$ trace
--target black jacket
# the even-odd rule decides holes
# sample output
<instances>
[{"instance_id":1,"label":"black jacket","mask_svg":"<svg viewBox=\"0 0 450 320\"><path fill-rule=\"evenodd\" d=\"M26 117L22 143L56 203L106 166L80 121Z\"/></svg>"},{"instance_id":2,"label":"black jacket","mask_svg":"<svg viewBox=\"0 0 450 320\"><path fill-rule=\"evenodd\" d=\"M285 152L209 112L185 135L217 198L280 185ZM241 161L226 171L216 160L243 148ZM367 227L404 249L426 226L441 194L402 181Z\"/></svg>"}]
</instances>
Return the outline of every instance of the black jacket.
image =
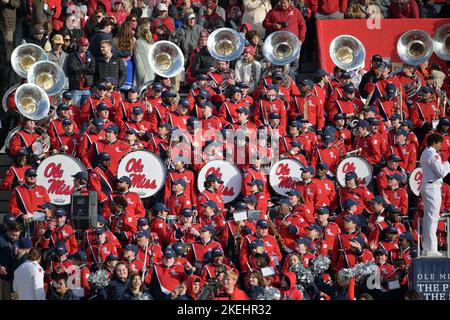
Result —
<instances>
[{"instance_id":1,"label":"black jacket","mask_svg":"<svg viewBox=\"0 0 450 320\"><path fill-rule=\"evenodd\" d=\"M97 83L102 80L108 77L115 77L118 81L118 87L120 88L124 83L126 76L126 68L124 63L120 57L114 56L107 62L103 56L102 56L96 60L94 81Z\"/></svg>"},{"instance_id":2,"label":"black jacket","mask_svg":"<svg viewBox=\"0 0 450 320\"><path fill-rule=\"evenodd\" d=\"M81 75L83 74L86 80L86 86L90 87L93 86L95 67L95 59L91 55L89 51L86 54L86 58L85 63L82 63L78 50L70 54L67 59L68 74L69 84L69 90L79 90L80 88Z\"/></svg>"},{"instance_id":3,"label":"black jacket","mask_svg":"<svg viewBox=\"0 0 450 320\"><path fill-rule=\"evenodd\" d=\"M125 282L123 282L114 277L106 289L107 297L108 300L122 300L124 296L125 292L126 292L130 285L130 279L129 279Z\"/></svg>"},{"instance_id":4,"label":"black jacket","mask_svg":"<svg viewBox=\"0 0 450 320\"><path fill-rule=\"evenodd\" d=\"M89 40L90 46L89 45L89 50L95 58L98 58L102 56L101 52L100 51L100 42L104 40L108 40L112 42L113 38L112 34L99 30L101 31L96 32Z\"/></svg>"},{"instance_id":5,"label":"black jacket","mask_svg":"<svg viewBox=\"0 0 450 320\"><path fill-rule=\"evenodd\" d=\"M192 71L194 75L197 75L209 72L210 67L215 67L216 61L211 55L208 50L207 46L203 46L197 54L192 64Z\"/></svg>"},{"instance_id":6,"label":"black jacket","mask_svg":"<svg viewBox=\"0 0 450 320\"><path fill-rule=\"evenodd\" d=\"M7 281L13 280L14 265L17 253L17 241L11 241L8 237L6 233L0 233L0 266L6 267L7 275L3 276L0 276L0 279Z\"/></svg>"},{"instance_id":7,"label":"black jacket","mask_svg":"<svg viewBox=\"0 0 450 320\"><path fill-rule=\"evenodd\" d=\"M51 294L49 295L47 300L56 300L60 301L67 300L79 300L79 297L73 294L72 290L69 289L63 297L59 297L61 296L55 291L51 292Z\"/></svg>"}]
</instances>

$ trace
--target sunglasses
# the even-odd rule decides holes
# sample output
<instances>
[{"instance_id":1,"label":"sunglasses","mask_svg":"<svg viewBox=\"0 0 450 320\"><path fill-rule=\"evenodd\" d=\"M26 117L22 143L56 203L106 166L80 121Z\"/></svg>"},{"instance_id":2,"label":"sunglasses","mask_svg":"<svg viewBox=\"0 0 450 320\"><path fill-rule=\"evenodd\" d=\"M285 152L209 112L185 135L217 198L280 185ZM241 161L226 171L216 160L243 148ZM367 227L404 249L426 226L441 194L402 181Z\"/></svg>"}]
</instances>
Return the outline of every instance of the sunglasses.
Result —
<instances>
[{"instance_id":1,"label":"sunglasses","mask_svg":"<svg viewBox=\"0 0 450 320\"><path fill-rule=\"evenodd\" d=\"M98 88L98 90L103 91L107 91L107 89L105 88Z\"/></svg>"},{"instance_id":2,"label":"sunglasses","mask_svg":"<svg viewBox=\"0 0 450 320\"><path fill-rule=\"evenodd\" d=\"M70 42L72 40L70 39L64 39L64 42Z\"/></svg>"}]
</instances>

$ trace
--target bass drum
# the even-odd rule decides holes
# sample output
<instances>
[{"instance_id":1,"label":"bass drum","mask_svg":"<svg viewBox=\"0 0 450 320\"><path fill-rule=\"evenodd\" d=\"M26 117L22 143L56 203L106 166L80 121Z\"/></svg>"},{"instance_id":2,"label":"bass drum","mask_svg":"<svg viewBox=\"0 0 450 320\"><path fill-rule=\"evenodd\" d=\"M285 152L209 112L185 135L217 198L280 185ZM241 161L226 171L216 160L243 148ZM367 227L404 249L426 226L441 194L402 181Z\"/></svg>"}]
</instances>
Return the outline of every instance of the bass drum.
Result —
<instances>
[{"instance_id":1,"label":"bass drum","mask_svg":"<svg viewBox=\"0 0 450 320\"><path fill-rule=\"evenodd\" d=\"M72 176L81 171L86 171L85 166L76 158L72 156L64 154L57 154L46 158L42 161L37 169L37 179L36 183L45 187L52 203L59 206L71 204L71 196L75 190Z\"/></svg>"},{"instance_id":2,"label":"bass drum","mask_svg":"<svg viewBox=\"0 0 450 320\"><path fill-rule=\"evenodd\" d=\"M421 167L418 167L412 171L409 177L408 182L410 188L414 195L419 196L420 194L420 189L423 179L423 172Z\"/></svg>"},{"instance_id":3,"label":"bass drum","mask_svg":"<svg viewBox=\"0 0 450 320\"><path fill-rule=\"evenodd\" d=\"M274 191L278 194L283 196L287 196L287 192L291 190L295 189L295 184L301 180L302 171L304 167L302 163L295 159L284 159L274 163L270 169L269 176L269 183Z\"/></svg>"},{"instance_id":4,"label":"bass drum","mask_svg":"<svg viewBox=\"0 0 450 320\"><path fill-rule=\"evenodd\" d=\"M120 161L118 168L118 177L127 176L131 179L132 183L130 190L139 194L140 198L147 198L154 195L162 189L165 183L166 173L166 169L162 160L159 156L152 152L143 150L138 150L127 153Z\"/></svg>"},{"instance_id":5,"label":"bass drum","mask_svg":"<svg viewBox=\"0 0 450 320\"><path fill-rule=\"evenodd\" d=\"M341 160L337 167L336 174L338 182L341 186L345 186L345 174L349 172L355 172L360 180L360 186L367 186L372 179L373 174L372 169L369 163L364 159L360 157L355 156L351 156Z\"/></svg>"},{"instance_id":6,"label":"bass drum","mask_svg":"<svg viewBox=\"0 0 450 320\"><path fill-rule=\"evenodd\" d=\"M205 190L204 185L206 178L209 174L216 174L223 182L222 186L220 187L219 191L222 195L224 202L227 203L231 202L237 198L241 191L242 183L242 174L235 164L231 162L224 160L213 160L206 163L200 171L198 175L197 182L198 191L202 192Z\"/></svg>"}]
</instances>

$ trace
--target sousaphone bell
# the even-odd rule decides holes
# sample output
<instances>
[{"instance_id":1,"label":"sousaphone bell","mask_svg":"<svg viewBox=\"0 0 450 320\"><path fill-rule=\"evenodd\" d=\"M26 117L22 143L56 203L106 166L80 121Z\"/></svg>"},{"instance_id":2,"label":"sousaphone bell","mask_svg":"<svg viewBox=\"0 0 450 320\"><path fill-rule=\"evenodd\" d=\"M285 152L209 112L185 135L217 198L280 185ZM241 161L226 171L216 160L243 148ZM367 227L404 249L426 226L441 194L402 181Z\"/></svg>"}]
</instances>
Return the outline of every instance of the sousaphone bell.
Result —
<instances>
[{"instance_id":1,"label":"sousaphone bell","mask_svg":"<svg viewBox=\"0 0 450 320\"><path fill-rule=\"evenodd\" d=\"M170 78L175 76L179 74L182 70L184 66L184 56L180 48L175 44L169 41L162 40L157 42L153 44L149 52L149 59L151 68L153 69L155 73L163 77Z\"/></svg>"},{"instance_id":2,"label":"sousaphone bell","mask_svg":"<svg viewBox=\"0 0 450 320\"><path fill-rule=\"evenodd\" d=\"M430 35L426 32L422 30L410 30L402 34L402 35L397 42L397 51L398 55L403 62L409 65L419 65L423 63L429 59L433 52L433 41Z\"/></svg>"},{"instance_id":3,"label":"sousaphone bell","mask_svg":"<svg viewBox=\"0 0 450 320\"><path fill-rule=\"evenodd\" d=\"M359 39L353 36L349 35L342 35L333 39L330 45L329 49L329 53L332 60L335 65L341 69L347 71L351 71L356 70L364 66L366 54L365 48Z\"/></svg>"},{"instance_id":4,"label":"sousaphone bell","mask_svg":"<svg viewBox=\"0 0 450 320\"><path fill-rule=\"evenodd\" d=\"M19 76L23 78L27 78L28 71L34 64L40 61L48 61L48 56L44 50L38 45L32 44L27 43L19 46L12 52L11 59L12 68Z\"/></svg>"},{"instance_id":5,"label":"sousaphone bell","mask_svg":"<svg viewBox=\"0 0 450 320\"><path fill-rule=\"evenodd\" d=\"M42 88L37 85L31 83L22 84L15 92L15 102L18 110L23 117L33 120L37 121L43 119L48 116L50 108L50 103L49 98L46 92Z\"/></svg>"},{"instance_id":6,"label":"sousaphone bell","mask_svg":"<svg viewBox=\"0 0 450 320\"><path fill-rule=\"evenodd\" d=\"M270 34L264 42L262 49L262 53L267 60L273 65L279 65L277 66L285 65L289 64L298 58L300 51L302 43L296 35L288 31L277 31Z\"/></svg>"},{"instance_id":7,"label":"sousaphone bell","mask_svg":"<svg viewBox=\"0 0 450 320\"><path fill-rule=\"evenodd\" d=\"M65 82L65 74L62 68L57 64L53 62L49 61L41 61L34 64L30 69L28 73L27 79L29 83L35 84L42 88L46 92L48 96L52 96L60 93L64 86Z\"/></svg>"},{"instance_id":8,"label":"sousaphone bell","mask_svg":"<svg viewBox=\"0 0 450 320\"><path fill-rule=\"evenodd\" d=\"M241 55L244 50L245 46L245 39L241 34L234 30L230 28L220 28L211 33L208 38L207 45L208 50L213 58L223 61L231 61L236 59Z\"/></svg>"},{"instance_id":9,"label":"sousaphone bell","mask_svg":"<svg viewBox=\"0 0 450 320\"><path fill-rule=\"evenodd\" d=\"M433 36L433 49L436 55L441 59L445 61L450 61L450 24L447 24L443 25L437 29Z\"/></svg>"}]
</instances>

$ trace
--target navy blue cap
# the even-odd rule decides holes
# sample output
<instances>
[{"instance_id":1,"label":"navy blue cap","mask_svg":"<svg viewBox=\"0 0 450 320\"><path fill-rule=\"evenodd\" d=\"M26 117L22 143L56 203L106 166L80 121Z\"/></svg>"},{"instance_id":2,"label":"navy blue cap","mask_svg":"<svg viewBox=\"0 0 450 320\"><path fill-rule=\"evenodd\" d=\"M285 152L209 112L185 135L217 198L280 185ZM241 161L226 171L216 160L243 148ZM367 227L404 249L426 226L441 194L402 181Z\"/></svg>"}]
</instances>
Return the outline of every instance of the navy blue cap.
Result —
<instances>
[{"instance_id":1,"label":"navy blue cap","mask_svg":"<svg viewBox=\"0 0 450 320\"><path fill-rule=\"evenodd\" d=\"M139 92L137 88L133 86L129 88L128 92L131 93L129 92L134 93L138 93Z\"/></svg>"},{"instance_id":2,"label":"navy blue cap","mask_svg":"<svg viewBox=\"0 0 450 320\"><path fill-rule=\"evenodd\" d=\"M267 90L275 90L277 93L279 90L279 86L275 84L271 84L267 85Z\"/></svg>"},{"instance_id":3,"label":"navy blue cap","mask_svg":"<svg viewBox=\"0 0 450 320\"><path fill-rule=\"evenodd\" d=\"M357 125L357 127L361 127L365 128L370 126L369 122L365 120L360 120Z\"/></svg>"},{"instance_id":4,"label":"navy blue cap","mask_svg":"<svg viewBox=\"0 0 450 320\"><path fill-rule=\"evenodd\" d=\"M387 176L387 179L390 180L395 179L399 181L403 180L402 179L402 177L397 174L391 174Z\"/></svg>"},{"instance_id":5,"label":"navy blue cap","mask_svg":"<svg viewBox=\"0 0 450 320\"><path fill-rule=\"evenodd\" d=\"M23 237L19 239L18 245L20 249L29 249L33 247L33 244L30 238L28 237Z\"/></svg>"},{"instance_id":6,"label":"navy blue cap","mask_svg":"<svg viewBox=\"0 0 450 320\"><path fill-rule=\"evenodd\" d=\"M425 93L433 93L433 88L429 86L425 86L421 88L421 92L422 91Z\"/></svg>"},{"instance_id":7,"label":"navy blue cap","mask_svg":"<svg viewBox=\"0 0 450 320\"><path fill-rule=\"evenodd\" d=\"M262 186L262 187L264 186L264 182L262 180L258 179L254 179L254 180L248 183L248 185L252 186L256 185L257 186Z\"/></svg>"},{"instance_id":8,"label":"navy blue cap","mask_svg":"<svg viewBox=\"0 0 450 320\"><path fill-rule=\"evenodd\" d=\"M239 108L235 111L238 113L244 113L248 115L250 112L248 108L240 107L242 108Z\"/></svg>"},{"instance_id":9,"label":"navy blue cap","mask_svg":"<svg viewBox=\"0 0 450 320\"><path fill-rule=\"evenodd\" d=\"M127 176L121 176L118 180L118 182L124 182L130 185L131 187L132 182L130 178Z\"/></svg>"},{"instance_id":10,"label":"navy blue cap","mask_svg":"<svg viewBox=\"0 0 450 320\"><path fill-rule=\"evenodd\" d=\"M324 206L323 206L321 207L320 207L315 210L318 215L325 214L330 214L330 211L328 207Z\"/></svg>"},{"instance_id":11,"label":"navy blue cap","mask_svg":"<svg viewBox=\"0 0 450 320\"><path fill-rule=\"evenodd\" d=\"M394 114L388 119L393 120L401 120L401 115L399 114Z\"/></svg>"},{"instance_id":12,"label":"navy blue cap","mask_svg":"<svg viewBox=\"0 0 450 320\"><path fill-rule=\"evenodd\" d=\"M106 229L103 227L99 227L101 228L96 228L95 227L94 232L96 235L100 235L106 232Z\"/></svg>"},{"instance_id":13,"label":"navy blue cap","mask_svg":"<svg viewBox=\"0 0 450 320\"><path fill-rule=\"evenodd\" d=\"M287 195L300 197L301 195L301 194L298 190L294 189L293 190L289 190L287 193Z\"/></svg>"},{"instance_id":14,"label":"navy blue cap","mask_svg":"<svg viewBox=\"0 0 450 320\"><path fill-rule=\"evenodd\" d=\"M53 204L49 202L45 202L45 203L37 206L42 209L47 209L52 210L54 209L54 205Z\"/></svg>"},{"instance_id":15,"label":"navy blue cap","mask_svg":"<svg viewBox=\"0 0 450 320\"><path fill-rule=\"evenodd\" d=\"M176 94L170 91L170 90L166 90L162 92L161 97L164 98L172 97L176 97Z\"/></svg>"},{"instance_id":16,"label":"navy blue cap","mask_svg":"<svg viewBox=\"0 0 450 320\"><path fill-rule=\"evenodd\" d=\"M246 203L242 202L239 202L235 204L234 204L233 208L234 207L236 211L246 210L247 208L247 207Z\"/></svg>"},{"instance_id":17,"label":"navy blue cap","mask_svg":"<svg viewBox=\"0 0 450 320\"><path fill-rule=\"evenodd\" d=\"M174 180L173 179L172 184L175 185L179 184L182 185L185 189L187 185L185 180L181 178L179 179Z\"/></svg>"},{"instance_id":18,"label":"navy blue cap","mask_svg":"<svg viewBox=\"0 0 450 320\"><path fill-rule=\"evenodd\" d=\"M358 177L356 173L352 171L348 172L345 175L345 180L349 181L347 180L357 179Z\"/></svg>"},{"instance_id":19,"label":"navy blue cap","mask_svg":"<svg viewBox=\"0 0 450 320\"><path fill-rule=\"evenodd\" d=\"M385 209L387 213L395 213L400 214L401 212L400 208L399 208L393 204L390 204L386 206Z\"/></svg>"},{"instance_id":20,"label":"navy blue cap","mask_svg":"<svg viewBox=\"0 0 450 320\"><path fill-rule=\"evenodd\" d=\"M189 100L185 98L181 98L178 103L181 106L185 108L190 108L190 104Z\"/></svg>"},{"instance_id":21,"label":"navy blue cap","mask_svg":"<svg viewBox=\"0 0 450 320\"><path fill-rule=\"evenodd\" d=\"M309 173L314 174L314 168L312 166L308 166L306 167L305 167L301 170L304 172L305 172Z\"/></svg>"},{"instance_id":22,"label":"navy blue cap","mask_svg":"<svg viewBox=\"0 0 450 320\"><path fill-rule=\"evenodd\" d=\"M328 134L324 134L322 137L322 141L325 143L329 143L333 142L334 139L332 135Z\"/></svg>"},{"instance_id":23,"label":"navy blue cap","mask_svg":"<svg viewBox=\"0 0 450 320\"><path fill-rule=\"evenodd\" d=\"M97 215L97 223L102 223L100 224L106 225L107 223L107 221L105 217L101 215Z\"/></svg>"},{"instance_id":24,"label":"navy blue cap","mask_svg":"<svg viewBox=\"0 0 450 320\"><path fill-rule=\"evenodd\" d=\"M139 218L138 221L138 225L149 225L149 222L147 218Z\"/></svg>"},{"instance_id":25,"label":"navy blue cap","mask_svg":"<svg viewBox=\"0 0 450 320\"><path fill-rule=\"evenodd\" d=\"M163 127L168 129L169 131L173 129L172 128L171 124L166 122L161 122L163 123L158 123L158 127Z\"/></svg>"},{"instance_id":26,"label":"navy blue cap","mask_svg":"<svg viewBox=\"0 0 450 320\"><path fill-rule=\"evenodd\" d=\"M101 152L100 154L99 152L98 159L101 161L106 161L111 160L111 156L107 153L105 152Z\"/></svg>"},{"instance_id":27,"label":"navy blue cap","mask_svg":"<svg viewBox=\"0 0 450 320\"><path fill-rule=\"evenodd\" d=\"M80 250L78 251L74 254L72 255L72 259L76 259L82 261L86 261L87 259L87 257L85 251Z\"/></svg>"},{"instance_id":28,"label":"navy blue cap","mask_svg":"<svg viewBox=\"0 0 450 320\"><path fill-rule=\"evenodd\" d=\"M367 119L367 120L371 126L376 126L380 123L379 122L376 118L372 117L370 118Z\"/></svg>"},{"instance_id":29,"label":"navy blue cap","mask_svg":"<svg viewBox=\"0 0 450 320\"><path fill-rule=\"evenodd\" d=\"M317 79L320 79L326 76L330 76L330 74L324 70L322 69L318 69L313 73L313 77Z\"/></svg>"},{"instance_id":30,"label":"navy blue cap","mask_svg":"<svg viewBox=\"0 0 450 320\"><path fill-rule=\"evenodd\" d=\"M399 239L406 239L408 241L412 243L414 240L413 234L410 232L407 232L403 233L399 235Z\"/></svg>"},{"instance_id":31,"label":"navy blue cap","mask_svg":"<svg viewBox=\"0 0 450 320\"><path fill-rule=\"evenodd\" d=\"M73 123L71 119L67 118L66 118L62 120L62 125L64 126L68 125L72 125Z\"/></svg>"},{"instance_id":32,"label":"navy blue cap","mask_svg":"<svg viewBox=\"0 0 450 320\"><path fill-rule=\"evenodd\" d=\"M281 71L277 70L273 72L272 73L272 77L277 78L283 78L283 73Z\"/></svg>"},{"instance_id":33,"label":"navy blue cap","mask_svg":"<svg viewBox=\"0 0 450 320\"><path fill-rule=\"evenodd\" d=\"M60 103L59 105L58 103L57 110L57 111L64 110L69 110L69 106L65 103Z\"/></svg>"},{"instance_id":34,"label":"navy blue cap","mask_svg":"<svg viewBox=\"0 0 450 320\"><path fill-rule=\"evenodd\" d=\"M149 238L151 237L151 233L150 230L141 230L143 231L138 231L136 234L138 238L146 237Z\"/></svg>"},{"instance_id":35,"label":"navy blue cap","mask_svg":"<svg viewBox=\"0 0 450 320\"><path fill-rule=\"evenodd\" d=\"M163 91L164 87L161 83L157 82L155 82L154 84L153 82L152 89L154 90L158 92L159 92Z\"/></svg>"},{"instance_id":36,"label":"navy blue cap","mask_svg":"<svg viewBox=\"0 0 450 320\"><path fill-rule=\"evenodd\" d=\"M264 246L264 242L260 239L256 239L252 241L251 240L250 247L255 249L260 246Z\"/></svg>"},{"instance_id":37,"label":"navy blue cap","mask_svg":"<svg viewBox=\"0 0 450 320\"><path fill-rule=\"evenodd\" d=\"M55 210L55 217L64 217L66 214L66 210L63 209L63 208L59 208Z\"/></svg>"},{"instance_id":38,"label":"navy blue cap","mask_svg":"<svg viewBox=\"0 0 450 320\"><path fill-rule=\"evenodd\" d=\"M267 220L261 219L259 221L258 219L256 226L258 227L265 228L269 228L269 222Z\"/></svg>"},{"instance_id":39,"label":"navy blue cap","mask_svg":"<svg viewBox=\"0 0 450 320\"><path fill-rule=\"evenodd\" d=\"M351 74L349 72L345 71L343 71L342 73L341 71L340 78L348 79L351 79Z\"/></svg>"},{"instance_id":40,"label":"navy blue cap","mask_svg":"<svg viewBox=\"0 0 450 320\"><path fill-rule=\"evenodd\" d=\"M223 183L223 179L222 181L216 174L210 174L206 177L206 181L211 182L216 182L216 181L220 183Z\"/></svg>"},{"instance_id":41,"label":"navy blue cap","mask_svg":"<svg viewBox=\"0 0 450 320\"><path fill-rule=\"evenodd\" d=\"M200 104L201 108L207 108L205 107L213 108L213 104L209 101L207 100L205 101L204 101Z\"/></svg>"},{"instance_id":42,"label":"navy blue cap","mask_svg":"<svg viewBox=\"0 0 450 320\"><path fill-rule=\"evenodd\" d=\"M321 163L317 163L316 168L319 169L324 170L328 170L329 168L327 164L323 162L319 162Z\"/></svg>"},{"instance_id":43,"label":"navy blue cap","mask_svg":"<svg viewBox=\"0 0 450 320\"><path fill-rule=\"evenodd\" d=\"M291 201L290 203L289 199L285 198L281 198L278 202L279 205L285 204L284 205L292 206Z\"/></svg>"},{"instance_id":44,"label":"navy blue cap","mask_svg":"<svg viewBox=\"0 0 450 320\"><path fill-rule=\"evenodd\" d=\"M66 245L63 245L55 247L55 254L58 256L62 256L66 254L67 254L67 250L65 246Z\"/></svg>"},{"instance_id":45,"label":"navy blue cap","mask_svg":"<svg viewBox=\"0 0 450 320\"><path fill-rule=\"evenodd\" d=\"M88 173L84 171L80 171L78 172L74 175L72 175L73 178L80 179L87 181L88 179Z\"/></svg>"},{"instance_id":46,"label":"navy blue cap","mask_svg":"<svg viewBox=\"0 0 450 320\"><path fill-rule=\"evenodd\" d=\"M232 86L230 89L230 91L231 93L242 92L242 88L239 86Z\"/></svg>"},{"instance_id":47,"label":"navy blue cap","mask_svg":"<svg viewBox=\"0 0 450 320\"><path fill-rule=\"evenodd\" d=\"M315 87L314 86L314 82L312 80L308 79L303 79L305 80L300 81L301 86Z\"/></svg>"},{"instance_id":48,"label":"navy blue cap","mask_svg":"<svg viewBox=\"0 0 450 320\"><path fill-rule=\"evenodd\" d=\"M25 176L37 176L37 174L36 170L32 168L28 168L25 172Z\"/></svg>"},{"instance_id":49,"label":"navy blue cap","mask_svg":"<svg viewBox=\"0 0 450 320\"><path fill-rule=\"evenodd\" d=\"M398 129L395 134L398 135L402 135L406 137L408 136L408 132L406 130L402 129Z\"/></svg>"},{"instance_id":50,"label":"navy blue cap","mask_svg":"<svg viewBox=\"0 0 450 320\"><path fill-rule=\"evenodd\" d=\"M388 158L387 160L389 161L400 162L401 160L397 155L393 154L391 154Z\"/></svg>"},{"instance_id":51,"label":"navy blue cap","mask_svg":"<svg viewBox=\"0 0 450 320\"><path fill-rule=\"evenodd\" d=\"M142 107L138 106L134 106L136 107L133 107L132 112L135 115L139 115L143 113L143 111Z\"/></svg>"},{"instance_id":52,"label":"navy blue cap","mask_svg":"<svg viewBox=\"0 0 450 320\"><path fill-rule=\"evenodd\" d=\"M200 90L198 94L198 96L202 97L206 99L209 99L210 97L210 93L206 90Z\"/></svg>"},{"instance_id":53,"label":"navy blue cap","mask_svg":"<svg viewBox=\"0 0 450 320\"><path fill-rule=\"evenodd\" d=\"M116 256L112 254L111 254L107 256L105 260L106 263L114 261L118 261L120 260L119 257Z\"/></svg>"},{"instance_id":54,"label":"navy blue cap","mask_svg":"<svg viewBox=\"0 0 450 320\"><path fill-rule=\"evenodd\" d=\"M372 112L376 114L377 112L378 114L378 112L377 108L373 105L368 105L370 106L364 107L363 111L366 112Z\"/></svg>"},{"instance_id":55,"label":"navy blue cap","mask_svg":"<svg viewBox=\"0 0 450 320\"><path fill-rule=\"evenodd\" d=\"M172 243L171 248L175 251L176 255L178 255L180 256L184 254L184 246L183 242L177 242L173 244Z\"/></svg>"},{"instance_id":56,"label":"navy blue cap","mask_svg":"<svg viewBox=\"0 0 450 320\"><path fill-rule=\"evenodd\" d=\"M303 237L301 237L295 240L297 244L304 244L307 248L311 248L310 247L311 242L309 238Z\"/></svg>"},{"instance_id":57,"label":"navy blue cap","mask_svg":"<svg viewBox=\"0 0 450 320\"><path fill-rule=\"evenodd\" d=\"M337 113L339 114L335 114L333 118L333 121L341 120L345 120L346 119L345 114L341 113Z\"/></svg>"},{"instance_id":58,"label":"navy blue cap","mask_svg":"<svg viewBox=\"0 0 450 320\"><path fill-rule=\"evenodd\" d=\"M375 196L372 200L368 201L373 204L374 203L386 204L384 197L383 197L379 195Z\"/></svg>"},{"instance_id":59,"label":"navy blue cap","mask_svg":"<svg viewBox=\"0 0 450 320\"><path fill-rule=\"evenodd\" d=\"M118 126L116 125L112 125L108 126L105 130L107 132L113 132L117 134L118 134L120 130Z\"/></svg>"},{"instance_id":60,"label":"navy blue cap","mask_svg":"<svg viewBox=\"0 0 450 320\"><path fill-rule=\"evenodd\" d=\"M388 254L385 249L381 248L379 249L377 249L374 254L375 256L382 255L388 255Z\"/></svg>"},{"instance_id":61,"label":"navy blue cap","mask_svg":"<svg viewBox=\"0 0 450 320\"><path fill-rule=\"evenodd\" d=\"M132 244L128 244L124 246L123 249L125 251L131 251L137 253L138 251L138 247L136 245Z\"/></svg>"},{"instance_id":62,"label":"navy blue cap","mask_svg":"<svg viewBox=\"0 0 450 320\"><path fill-rule=\"evenodd\" d=\"M350 221L356 223L357 225L359 221L359 217L355 215L351 214L346 214L344 217L344 221Z\"/></svg>"},{"instance_id":63,"label":"navy blue cap","mask_svg":"<svg viewBox=\"0 0 450 320\"><path fill-rule=\"evenodd\" d=\"M170 212L170 209L163 203L159 202L153 205L152 210L156 212L161 211L165 211Z\"/></svg>"},{"instance_id":64,"label":"navy blue cap","mask_svg":"<svg viewBox=\"0 0 450 320\"><path fill-rule=\"evenodd\" d=\"M19 157L28 156L28 154L27 150L23 149L19 149L16 154L16 157Z\"/></svg>"},{"instance_id":65,"label":"navy blue cap","mask_svg":"<svg viewBox=\"0 0 450 320\"><path fill-rule=\"evenodd\" d=\"M279 113L275 112L271 112L269 115L269 119L281 119L281 117Z\"/></svg>"},{"instance_id":66,"label":"navy blue cap","mask_svg":"<svg viewBox=\"0 0 450 320\"><path fill-rule=\"evenodd\" d=\"M315 223L310 225L306 228L309 230L315 230L319 232L321 232L321 228L317 223L316 225Z\"/></svg>"},{"instance_id":67,"label":"navy blue cap","mask_svg":"<svg viewBox=\"0 0 450 320\"><path fill-rule=\"evenodd\" d=\"M438 125L450 126L450 119L446 118L441 118L439 121Z\"/></svg>"},{"instance_id":68,"label":"navy blue cap","mask_svg":"<svg viewBox=\"0 0 450 320\"><path fill-rule=\"evenodd\" d=\"M358 205L360 203L356 201L350 198L351 199L346 199L343 203L343 209L346 210L344 209L349 209L350 207L354 205Z\"/></svg>"},{"instance_id":69,"label":"navy blue cap","mask_svg":"<svg viewBox=\"0 0 450 320\"><path fill-rule=\"evenodd\" d=\"M349 93L354 93L356 90L355 86L351 83L346 84L343 88L343 91Z\"/></svg>"},{"instance_id":70,"label":"navy blue cap","mask_svg":"<svg viewBox=\"0 0 450 320\"><path fill-rule=\"evenodd\" d=\"M210 76L206 74L200 74L196 76L197 80L210 80Z\"/></svg>"},{"instance_id":71,"label":"navy blue cap","mask_svg":"<svg viewBox=\"0 0 450 320\"><path fill-rule=\"evenodd\" d=\"M64 91L62 97L63 95L63 98L67 100L71 100L72 99L72 95L70 91Z\"/></svg>"},{"instance_id":72,"label":"navy blue cap","mask_svg":"<svg viewBox=\"0 0 450 320\"><path fill-rule=\"evenodd\" d=\"M3 220L3 224L8 225L6 226L10 226L16 223L14 222L16 221L15 217L9 214L5 214Z\"/></svg>"},{"instance_id":73,"label":"navy blue cap","mask_svg":"<svg viewBox=\"0 0 450 320\"><path fill-rule=\"evenodd\" d=\"M388 93L394 93L395 95L396 91L396 87L393 83L389 82L385 87L385 91Z\"/></svg>"},{"instance_id":74,"label":"navy blue cap","mask_svg":"<svg viewBox=\"0 0 450 320\"><path fill-rule=\"evenodd\" d=\"M108 110L108 106L104 103L99 103L96 108L97 111L101 111Z\"/></svg>"},{"instance_id":75,"label":"navy blue cap","mask_svg":"<svg viewBox=\"0 0 450 320\"><path fill-rule=\"evenodd\" d=\"M99 118L95 118L92 122L94 126L98 129L102 129L104 125L104 124L103 120Z\"/></svg>"},{"instance_id":76,"label":"navy blue cap","mask_svg":"<svg viewBox=\"0 0 450 320\"><path fill-rule=\"evenodd\" d=\"M116 77L112 76L109 76L105 78L104 81L108 83L110 83L116 85L118 84L118 79Z\"/></svg>"},{"instance_id":77,"label":"navy blue cap","mask_svg":"<svg viewBox=\"0 0 450 320\"><path fill-rule=\"evenodd\" d=\"M391 225L392 226L389 226L386 228L384 230L385 233L396 233L397 235L398 231L395 227Z\"/></svg>"},{"instance_id":78,"label":"navy blue cap","mask_svg":"<svg viewBox=\"0 0 450 320\"><path fill-rule=\"evenodd\" d=\"M236 86L238 86L242 88L249 88L249 85L245 82L238 82L237 81Z\"/></svg>"},{"instance_id":79,"label":"navy blue cap","mask_svg":"<svg viewBox=\"0 0 450 320\"><path fill-rule=\"evenodd\" d=\"M291 144L292 147L296 147L301 148L302 146L301 142L297 140L292 140L290 144Z\"/></svg>"},{"instance_id":80,"label":"navy blue cap","mask_svg":"<svg viewBox=\"0 0 450 320\"><path fill-rule=\"evenodd\" d=\"M183 208L180 213L182 217L183 216L186 217L191 217L193 215L193 211L189 208Z\"/></svg>"},{"instance_id":81,"label":"navy blue cap","mask_svg":"<svg viewBox=\"0 0 450 320\"><path fill-rule=\"evenodd\" d=\"M208 225L203 225L201 228L201 232L210 232L213 236L215 232L214 226L210 225L212 224L206 224Z\"/></svg>"},{"instance_id":82,"label":"navy blue cap","mask_svg":"<svg viewBox=\"0 0 450 320\"><path fill-rule=\"evenodd\" d=\"M97 89L106 89L107 87L105 83L103 82L101 82L99 83L95 86Z\"/></svg>"},{"instance_id":83,"label":"navy blue cap","mask_svg":"<svg viewBox=\"0 0 450 320\"><path fill-rule=\"evenodd\" d=\"M217 247L215 248L211 251L211 257L214 258L219 256L223 256L223 252L222 249L221 249Z\"/></svg>"},{"instance_id":84,"label":"navy blue cap","mask_svg":"<svg viewBox=\"0 0 450 320\"><path fill-rule=\"evenodd\" d=\"M300 128L302 127L302 125L300 121L293 121L288 125L290 126Z\"/></svg>"},{"instance_id":85,"label":"navy blue cap","mask_svg":"<svg viewBox=\"0 0 450 320\"><path fill-rule=\"evenodd\" d=\"M402 124L402 126L406 126L411 130L413 130L414 126L414 125L411 119L406 119Z\"/></svg>"},{"instance_id":86,"label":"navy blue cap","mask_svg":"<svg viewBox=\"0 0 450 320\"><path fill-rule=\"evenodd\" d=\"M215 201L211 200L209 200L205 202L202 206L204 207L208 207L208 206L216 210L218 209L218 207Z\"/></svg>"}]
</instances>

